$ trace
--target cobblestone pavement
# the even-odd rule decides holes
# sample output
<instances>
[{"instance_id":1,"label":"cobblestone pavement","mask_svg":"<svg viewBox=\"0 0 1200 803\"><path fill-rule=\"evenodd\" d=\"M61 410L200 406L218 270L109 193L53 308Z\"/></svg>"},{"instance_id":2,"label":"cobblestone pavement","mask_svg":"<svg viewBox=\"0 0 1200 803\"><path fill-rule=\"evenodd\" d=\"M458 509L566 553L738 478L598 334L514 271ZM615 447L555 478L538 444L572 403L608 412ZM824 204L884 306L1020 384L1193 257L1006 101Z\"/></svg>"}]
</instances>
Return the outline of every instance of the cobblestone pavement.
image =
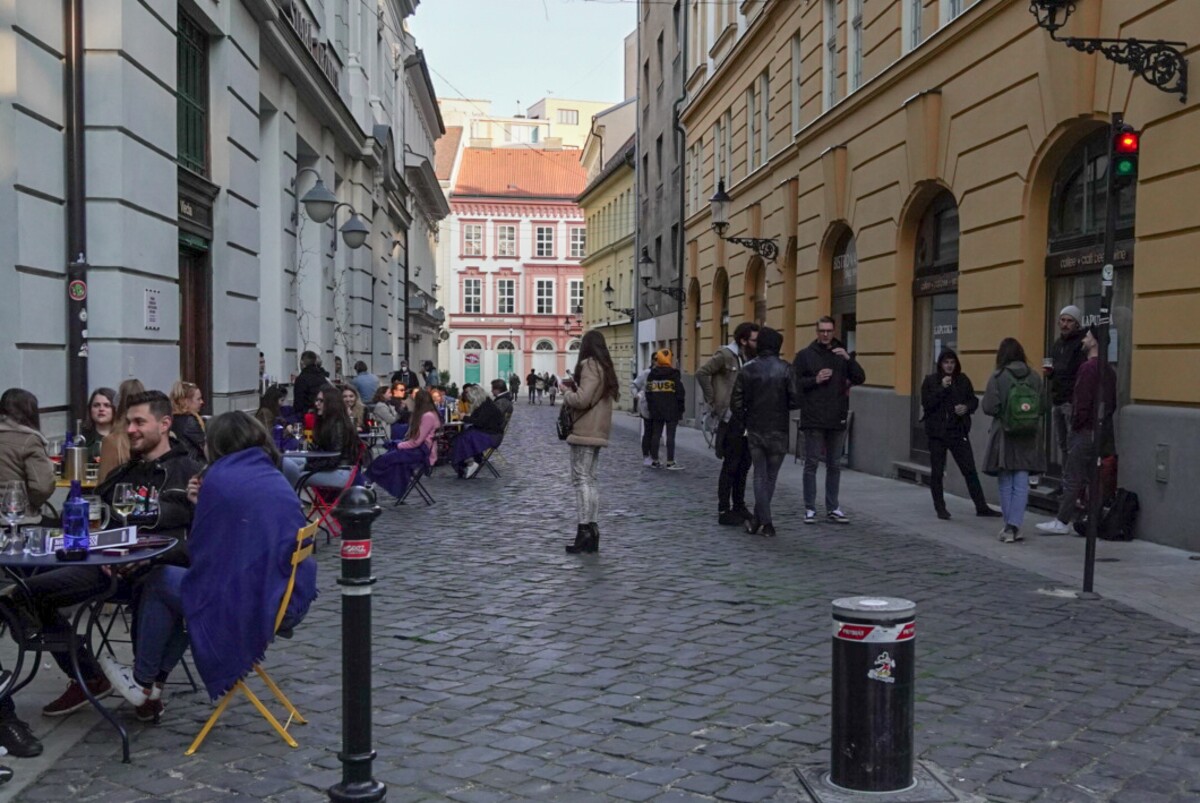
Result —
<instances>
[{"instance_id":1,"label":"cobblestone pavement","mask_svg":"<svg viewBox=\"0 0 1200 803\"><path fill-rule=\"evenodd\" d=\"M443 471L430 483L436 506L386 507L375 528L378 583L374 594L375 775L389 786L388 800L689 800L806 800L793 769L828 760L830 683L829 600L843 595L887 593L918 602L916 751L945 774L955 788L994 800L1082 801L1107 800L1149 803L1200 799L1200 638L1110 601L1085 604L1038 593L1044 578L904 532L859 514L850 526L798 526L798 489L781 487L777 500L778 539L751 537L715 523L715 459L685 452L683 473L643 470L633 430L619 426L601 460L603 541L599 556L568 556L561 546L574 531L565 447L553 437L553 410L518 405L502 477L459 481ZM302 747L291 751L240 698L193 758L182 752L210 710L200 694L175 694L159 727L138 725L124 706L135 740L133 764L122 765L108 726L98 726L18 799L28 801L234 800L319 801L340 775L339 609L334 548L320 551L322 596L294 640L274 646L266 663L312 722L293 729Z\"/></svg>"}]
</instances>

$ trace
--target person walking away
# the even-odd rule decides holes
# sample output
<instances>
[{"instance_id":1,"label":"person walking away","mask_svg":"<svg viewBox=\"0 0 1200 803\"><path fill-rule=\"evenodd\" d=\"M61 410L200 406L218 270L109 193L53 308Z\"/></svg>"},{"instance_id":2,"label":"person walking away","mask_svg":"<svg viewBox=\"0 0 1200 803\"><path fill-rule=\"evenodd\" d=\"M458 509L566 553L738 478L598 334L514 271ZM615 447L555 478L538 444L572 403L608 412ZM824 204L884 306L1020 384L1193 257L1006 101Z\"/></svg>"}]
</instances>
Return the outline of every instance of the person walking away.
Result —
<instances>
[{"instance_id":1,"label":"person walking away","mask_svg":"<svg viewBox=\"0 0 1200 803\"><path fill-rule=\"evenodd\" d=\"M735 380L731 396L733 417L745 423L747 440L754 469L755 510L744 524L746 532L771 537L776 535L770 507L779 471L789 446L790 411L800 406L801 398L793 367L778 356L783 343L783 334L767 327L760 327L757 338L757 356L745 364Z\"/></svg>"},{"instance_id":2,"label":"person walking away","mask_svg":"<svg viewBox=\"0 0 1200 803\"><path fill-rule=\"evenodd\" d=\"M667 462L665 467L669 470L683 470L674 460L676 431L685 407L685 392L680 371L672 365L673 353L665 348L655 352L653 359L654 364L649 373L646 388L647 406L650 416L652 468L663 468L659 460L659 448L665 428Z\"/></svg>"},{"instance_id":3,"label":"person walking away","mask_svg":"<svg viewBox=\"0 0 1200 803\"><path fill-rule=\"evenodd\" d=\"M598 525L599 493L596 471L600 449L608 445L614 404L619 401L619 382L604 337L599 331L590 330L583 336L576 366L572 377L564 382L564 406L571 409L573 422L571 434L566 438L570 448L571 475L576 497L578 526L574 542L565 546L567 553L598 552L600 536Z\"/></svg>"},{"instance_id":4,"label":"person walking away","mask_svg":"<svg viewBox=\"0 0 1200 803\"><path fill-rule=\"evenodd\" d=\"M850 521L839 505L840 459L844 444L849 410L849 389L865 382L865 372L835 335L835 325L832 317L824 316L817 323L817 337L809 346L797 353L794 360L794 367L801 393L800 426L804 438L805 454L803 481L806 525L816 523L816 477L818 464L823 454L826 467L825 490L825 506L828 520L844 524Z\"/></svg>"},{"instance_id":5,"label":"person walking away","mask_svg":"<svg viewBox=\"0 0 1200 803\"><path fill-rule=\"evenodd\" d=\"M535 380L535 384L537 403L541 404L546 388L546 379L544 375L538 375Z\"/></svg>"},{"instance_id":6,"label":"person walking away","mask_svg":"<svg viewBox=\"0 0 1200 803\"><path fill-rule=\"evenodd\" d=\"M508 379L508 387L512 402L515 402L519 397L519 393L521 384L520 379L515 373L512 373Z\"/></svg>"},{"instance_id":7,"label":"person walking away","mask_svg":"<svg viewBox=\"0 0 1200 803\"><path fill-rule=\"evenodd\" d=\"M528 393L527 404L536 404L536 387L538 379L536 373L531 369L526 378L527 391Z\"/></svg>"},{"instance_id":8,"label":"person walking away","mask_svg":"<svg viewBox=\"0 0 1200 803\"><path fill-rule=\"evenodd\" d=\"M555 374L549 374L547 382L547 390L549 398L549 402L551 406L555 406L557 393L559 388L559 383Z\"/></svg>"},{"instance_id":9,"label":"person walking away","mask_svg":"<svg viewBox=\"0 0 1200 803\"><path fill-rule=\"evenodd\" d=\"M172 419L171 432L175 439L184 446L191 458L202 464L207 461L205 446L205 424L199 413L203 408L203 400L202 393L198 386L190 382L178 380L173 385L169 394L172 406Z\"/></svg>"},{"instance_id":10,"label":"person walking away","mask_svg":"<svg viewBox=\"0 0 1200 803\"><path fill-rule=\"evenodd\" d=\"M646 390L651 368L647 367L637 374L632 383L635 409L640 418L641 430L641 449L643 457L643 466L648 467L653 467L655 460L651 455L652 430Z\"/></svg>"},{"instance_id":11,"label":"person walking away","mask_svg":"<svg viewBox=\"0 0 1200 803\"><path fill-rule=\"evenodd\" d=\"M723 460L718 486L718 522L723 525L741 526L751 515L745 504L745 486L751 462L743 421L733 416L730 403L735 380L744 363L755 357L759 325L752 322L743 322L736 327L731 343L721 347L695 374L706 404L718 421L716 436L714 444L717 457Z\"/></svg>"},{"instance_id":12,"label":"person walking away","mask_svg":"<svg viewBox=\"0 0 1200 803\"><path fill-rule=\"evenodd\" d=\"M365 362L360 360L355 363L354 368L357 374L351 379L350 383L355 389L362 400L369 400L373 398L381 383L378 377L368 371L368 367Z\"/></svg>"},{"instance_id":13,"label":"person walking away","mask_svg":"<svg viewBox=\"0 0 1200 803\"><path fill-rule=\"evenodd\" d=\"M1005 525L999 536L1002 542L1011 543L1023 539L1020 533L1029 493L1029 476L1045 471L1045 457L1040 444L1042 379L1029 367L1023 346L1015 338L1004 338L998 347L995 368L988 381L981 404L984 413L992 417L983 464L984 473L998 478L1001 509Z\"/></svg>"},{"instance_id":14,"label":"person walking away","mask_svg":"<svg viewBox=\"0 0 1200 803\"><path fill-rule=\"evenodd\" d=\"M1113 416L1116 405L1116 376L1110 365L1099 357L1099 346L1094 327L1088 327L1081 338L1086 360L1078 370L1075 388L1070 402L1071 430L1063 481L1063 490L1055 520L1036 525L1040 535L1061 535L1072 533L1071 524L1078 512L1077 503L1081 490L1087 486L1090 469L1096 465L1098 455L1112 454L1113 448ZM1100 453L1097 452L1096 428L1096 401L1102 395L1104 415L1100 423Z\"/></svg>"},{"instance_id":15,"label":"person walking away","mask_svg":"<svg viewBox=\"0 0 1200 803\"><path fill-rule=\"evenodd\" d=\"M944 520L951 518L944 501L943 486L947 451L951 454L963 475L971 498L975 505L977 517L1001 516L988 506L979 479L969 438L972 416L979 406L971 380L962 372L957 353L953 349L945 348L938 356L934 372L925 377L921 387L921 399L924 425L930 452L930 490L937 517Z\"/></svg>"},{"instance_id":16,"label":"person walking away","mask_svg":"<svg viewBox=\"0 0 1200 803\"><path fill-rule=\"evenodd\" d=\"M1049 377L1050 390L1052 431L1060 454L1064 476L1069 457L1072 428L1072 398L1079 369L1088 358L1083 344L1082 313L1078 306L1068 305L1060 311L1058 322L1060 335L1051 346L1050 367L1043 367L1043 374Z\"/></svg>"}]
</instances>

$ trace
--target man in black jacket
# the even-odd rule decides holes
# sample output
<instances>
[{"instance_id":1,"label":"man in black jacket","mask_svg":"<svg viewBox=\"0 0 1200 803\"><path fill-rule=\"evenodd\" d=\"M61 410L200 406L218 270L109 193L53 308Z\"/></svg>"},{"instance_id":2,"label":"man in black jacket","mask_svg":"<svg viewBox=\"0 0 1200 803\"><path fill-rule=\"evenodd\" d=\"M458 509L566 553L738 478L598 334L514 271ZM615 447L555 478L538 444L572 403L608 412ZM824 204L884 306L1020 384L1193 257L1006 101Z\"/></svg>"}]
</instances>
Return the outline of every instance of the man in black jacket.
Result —
<instances>
[{"instance_id":1,"label":"man in black jacket","mask_svg":"<svg viewBox=\"0 0 1200 803\"><path fill-rule=\"evenodd\" d=\"M1068 305L1061 310L1058 321L1060 335L1051 347L1051 366L1042 370L1049 378L1051 401L1051 420L1064 471L1068 463L1072 425L1072 398L1079 369L1088 358L1083 343L1085 331L1081 327L1082 313L1078 306Z\"/></svg>"},{"instance_id":2,"label":"man in black jacket","mask_svg":"<svg viewBox=\"0 0 1200 803\"><path fill-rule=\"evenodd\" d=\"M301 356L301 371L293 383L293 411L297 416L301 416L310 411L314 404L317 395L321 387L328 383L328 375L320 366L317 354L311 351L304 351Z\"/></svg>"},{"instance_id":3,"label":"man in black jacket","mask_svg":"<svg viewBox=\"0 0 1200 803\"><path fill-rule=\"evenodd\" d=\"M865 382L865 372L835 335L835 325L832 317L824 316L817 323L817 338L807 347L796 354L793 364L801 392L800 425L805 441L805 462L803 479L806 525L816 522L816 479L817 467L823 453L826 465L825 502L827 517L836 523L848 523L849 519L839 506L840 456L843 448L849 408L849 392L851 387Z\"/></svg>"},{"instance_id":4,"label":"man in black jacket","mask_svg":"<svg viewBox=\"0 0 1200 803\"><path fill-rule=\"evenodd\" d=\"M775 535L770 506L779 470L789 447L790 411L800 405L800 397L793 368L778 356L783 342L782 334L763 326L758 332L756 357L745 363L734 382L730 405L733 420L744 422L754 471L755 508L753 515L744 524L748 534L758 533L770 537Z\"/></svg>"}]
</instances>

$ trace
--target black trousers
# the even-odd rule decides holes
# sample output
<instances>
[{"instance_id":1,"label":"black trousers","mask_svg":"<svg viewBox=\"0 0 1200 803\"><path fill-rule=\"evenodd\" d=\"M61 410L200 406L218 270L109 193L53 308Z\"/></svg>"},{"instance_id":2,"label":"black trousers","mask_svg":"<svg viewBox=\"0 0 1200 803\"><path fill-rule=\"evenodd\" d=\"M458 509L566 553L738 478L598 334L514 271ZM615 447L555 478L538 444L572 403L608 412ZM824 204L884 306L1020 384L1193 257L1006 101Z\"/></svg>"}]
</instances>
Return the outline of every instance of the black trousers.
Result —
<instances>
[{"instance_id":1,"label":"black trousers","mask_svg":"<svg viewBox=\"0 0 1200 803\"><path fill-rule=\"evenodd\" d=\"M641 418L642 425L641 446L643 457L651 457L652 429L652 423L650 419Z\"/></svg>"},{"instance_id":2,"label":"black trousers","mask_svg":"<svg viewBox=\"0 0 1200 803\"><path fill-rule=\"evenodd\" d=\"M659 448L662 441L662 437L665 427L666 437L666 456L668 462L674 462L675 441L678 422L659 419L653 419L650 423L651 436L650 455L656 463L659 458Z\"/></svg>"},{"instance_id":3,"label":"black trousers","mask_svg":"<svg viewBox=\"0 0 1200 803\"><path fill-rule=\"evenodd\" d=\"M733 509L744 509L747 478L751 465L751 456L746 437L734 428L730 428L727 422L721 422L716 433L716 443L720 445L723 459L718 486L718 513Z\"/></svg>"},{"instance_id":4,"label":"black trousers","mask_svg":"<svg viewBox=\"0 0 1200 803\"><path fill-rule=\"evenodd\" d=\"M941 511L945 509L943 482L946 465L946 456L947 450L952 455L966 481L969 493L977 511L989 509L975 466L973 452L969 439L965 438L950 440L930 438L929 443L931 467L930 489L935 509Z\"/></svg>"}]
</instances>

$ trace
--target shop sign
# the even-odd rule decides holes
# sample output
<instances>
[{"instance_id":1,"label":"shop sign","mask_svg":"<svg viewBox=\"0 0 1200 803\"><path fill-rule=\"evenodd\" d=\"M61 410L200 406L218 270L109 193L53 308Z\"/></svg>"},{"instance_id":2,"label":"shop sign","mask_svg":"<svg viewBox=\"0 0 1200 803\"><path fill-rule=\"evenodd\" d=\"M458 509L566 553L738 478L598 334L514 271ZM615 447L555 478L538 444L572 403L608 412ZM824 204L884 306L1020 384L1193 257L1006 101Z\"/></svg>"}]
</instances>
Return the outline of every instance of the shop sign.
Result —
<instances>
[{"instance_id":1,"label":"shop sign","mask_svg":"<svg viewBox=\"0 0 1200 803\"><path fill-rule=\"evenodd\" d=\"M954 271L915 277L913 284L913 296L935 295L945 293L955 293L958 289L958 271Z\"/></svg>"},{"instance_id":2,"label":"shop sign","mask_svg":"<svg viewBox=\"0 0 1200 803\"><path fill-rule=\"evenodd\" d=\"M1051 254L1046 259L1046 273L1050 276L1054 276L1093 272L1101 270L1105 263L1104 256L1104 249L1102 245L1094 245ZM1124 240L1116 244L1113 263L1115 267L1126 267L1133 263L1134 240Z\"/></svg>"}]
</instances>

